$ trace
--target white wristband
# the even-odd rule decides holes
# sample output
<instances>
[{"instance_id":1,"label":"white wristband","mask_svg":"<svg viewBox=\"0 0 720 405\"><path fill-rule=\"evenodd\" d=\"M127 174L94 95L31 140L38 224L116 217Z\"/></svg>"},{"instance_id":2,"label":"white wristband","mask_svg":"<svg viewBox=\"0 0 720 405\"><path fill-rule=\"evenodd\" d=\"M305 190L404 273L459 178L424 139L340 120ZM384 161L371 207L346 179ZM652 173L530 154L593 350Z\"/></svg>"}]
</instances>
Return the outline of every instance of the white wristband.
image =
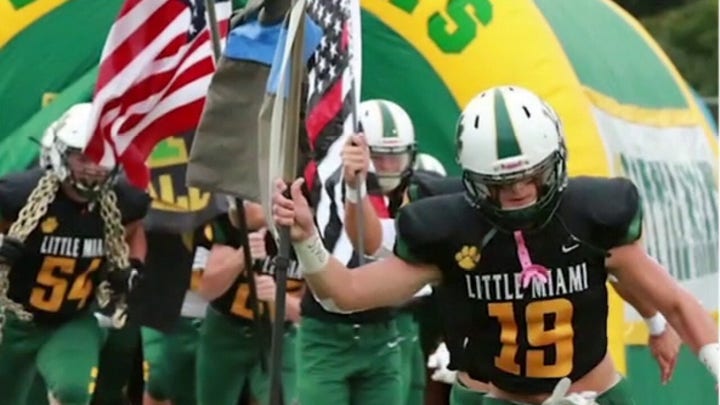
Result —
<instances>
[{"instance_id":1,"label":"white wristband","mask_svg":"<svg viewBox=\"0 0 720 405\"><path fill-rule=\"evenodd\" d=\"M717 380L720 367L720 343L712 343L706 345L702 347L698 353L698 357L701 361L715 378Z\"/></svg>"},{"instance_id":2,"label":"white wristband","mask_svg":"<svg viewBox=\"0 0 720 405\"><path fill-rule=\"evenodd\" d=\"M346 184L346 200L351 203L356 204L364 198L367 194L367 189L365 181L361 181L360 188L359 190L350 186Z\"/></svg>"},{"instance_id":3,"label":"white wristband","mask_svg":"<svg viewBox=\"0 0 720 405\"><path fill-rule=\"evenodd\" d=\"M648 328L650 336L658 336L662 334L665 330L667 325L667 322L663 315L659 311L655 315L649 318L643 318Z\"/></svg>"},{"instance_id":4,"label":"white wristband","mask_svg":"<svg viewBox=\"0 0 720 405\"><path fill-rule=\"evenodd\" d=\"M322 241L319 236L316 234L311 237L303 241L294 243L293 246L299 263L302 268L302 272L306 275L318 273L324 271L330 257L329 253L325 248Z\"/></svg>"}]
</instances>

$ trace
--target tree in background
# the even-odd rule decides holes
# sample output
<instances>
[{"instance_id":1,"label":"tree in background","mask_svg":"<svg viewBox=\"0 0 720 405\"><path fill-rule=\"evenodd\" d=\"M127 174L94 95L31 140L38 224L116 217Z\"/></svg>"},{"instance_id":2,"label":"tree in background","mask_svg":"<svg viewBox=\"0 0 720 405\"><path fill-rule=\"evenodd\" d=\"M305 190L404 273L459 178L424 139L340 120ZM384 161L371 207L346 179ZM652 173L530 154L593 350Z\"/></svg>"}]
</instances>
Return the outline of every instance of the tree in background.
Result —
<instances>
[{"instance_id":1,"label":"tree in background","mask_svg":"<svg viewBox=\"0 0 720 405\"><path fill-rule=\"evenodd\" d=\"M716 97L718 92L718 0L614 0L639 20L660 44L692 87L701 95L707 97Z\"/></svg>"}]
</instances>

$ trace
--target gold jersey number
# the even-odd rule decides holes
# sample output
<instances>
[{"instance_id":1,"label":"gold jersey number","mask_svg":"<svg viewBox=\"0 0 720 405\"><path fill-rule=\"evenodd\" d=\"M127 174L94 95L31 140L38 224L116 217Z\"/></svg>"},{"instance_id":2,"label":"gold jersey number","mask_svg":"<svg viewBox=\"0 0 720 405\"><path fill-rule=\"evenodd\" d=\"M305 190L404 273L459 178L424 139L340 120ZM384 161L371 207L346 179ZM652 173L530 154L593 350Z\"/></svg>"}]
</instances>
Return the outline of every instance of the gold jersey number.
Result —
<instances>
[{"instance_id":1,"label":"gold jersey number","mask_svg":"<svg viewBox=\"0 0 720 405\"><path fill-rule=\"evenodd\" d=\"M87 270L74 277L78 259L65 257L46 256L36 279L37 286L32 289L29 303L36 308L48 312L58 312L65 301L78 301L77 308L80 309L84 307L93 289L93 285L89 277L93 272L97 271L102 261L101 257L92 260Z\"/></svg>"},{"instance_id":2,"label":"gold jersey number","mask_svg":"<svg viewBox=\"0 0 720 405\"><path fill-rule=\"evenodd\" d=\"M249 306L250 289L248 283L240 283L236 290L235 296L231 307L230 312L235 315L247 319L254 319L253 313ZM302 281L292 280L288 280L287 285L287 292L291 293L299 291L303 285ZM263 305L259 305L258 309L261 315L263 312Z\"/></svg>"},{"instance_id":3,"label":"gold jersey number","mask_svg":"<svg viewBox=\"0 0 720 405\"><path fill-rule=\"evenodd\" d=\"M527 326L527 341L532 348L526 351L525 362L525 376L532 378L561 378L572 372L574 347L573 342L574 331L572 327L573 305L569 300L561 298L533 302L527 305L524 312ZM494 362L496 367L510 374L521 375L521 368L515 359L518 352L518 329L512 303L489 303L489 315L498 319L501 327L500 337L501 347L499 355L495 357ZM545 351L547 347L554 347L556 356L552 364L545 364ZM545 328L545 316L554 314L554 323L550 329Z\"/></svg>"}]
</instances>

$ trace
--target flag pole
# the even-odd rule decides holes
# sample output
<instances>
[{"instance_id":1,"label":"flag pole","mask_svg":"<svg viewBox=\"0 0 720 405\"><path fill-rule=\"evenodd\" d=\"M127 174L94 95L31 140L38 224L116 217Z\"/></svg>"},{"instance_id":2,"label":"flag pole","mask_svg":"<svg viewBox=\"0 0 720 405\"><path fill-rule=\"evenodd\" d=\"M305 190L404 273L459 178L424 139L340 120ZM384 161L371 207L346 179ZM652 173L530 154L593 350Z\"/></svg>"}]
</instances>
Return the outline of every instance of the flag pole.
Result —
<instances>
[{"instance_id":1,"label":"flag pole","mask_svg":"<svg viewBox=\"0 0 720 405\"><path fill-rule=\"evenodd\" d=\"M365 243L364 239L365 235L364 225L364 198L355 204L357 236L357 244L358 264L361 266L365 264ZM356 92L355 79L352 73L352 69L350 66L351 76L351 88L350 90L352 99L350 103L351 105L351 112L353 123L353 129L355 133L361 133L363 130L362 125L358 118ZM355 190L361 190L362 186L362 183L366 181L365 177L358 174L356 178Z\"/></svg>"},{"instance_id":2,"label":"flag pole","mask_svg":"<svg viewBox=\"0 0 720 405\"><path fill-rule=\"evenodd\" d=\"M210 30L212 46L213 46L213 53L216 64L221 55L221 42L219 30L219 25L216 12L214 0L204 0L206 8L208 15L208 23Z\"/></svg>"},{"instance_id":3,"label":"flag pole","mask_svg":"<svg viewBox=\"0 0 720 405\"><path fill-rule=\"evenodd\" d=\"M283 144L288 147L282 152L283 166L282 179L291 183L296 177L297 149L299 133L301 97L304 68L303 58L305 26L305 0L297 0L288 14L288 26L293 24L293 16L298 16L297 29L293 36L289 27L287 41L290 41L290 82L287 107L282 118L282 130ZM277 227L279 240L275 266L276 293L275 302L275 321L272 327L272 338L270 362L270 405L282 405L284 401L282 385L282 365L284 329L284 322L286 311L287 275L290 262L291 241L289 227ZM284 80L280 79L280 86L284 86ZM295 7L302 7L301 11L296 11Z\"/></svg>"},{"instance_id":4,"label":"flag pole","mask_svg":"<svg viewBox=\"0 0 720 405\"><path fill-rule=\"evenodd\" d=\"M243 250L247 280L249 288L249 302L253 316L253 322L259 350L260 367L263 372L267 371L267 363L266 330L263 324L263 318L260 311L260 304L257 298L257 289L254 277L255 271L249 245L247 223L243 198L235 198L238 229L238 237ZM216 65L222 53L218 19L215 7L215 0L204 0L208 17L208 23L211 35L214 59ZM263 313L266 317L269 313L267 304L263 303Z\"/></svg>"},{"instance_id":5,"label":"flag pole","mask_svg":"<svg viewBox=\"0 0 720 405\"><path fill-rule=\"evenodd\" d=\"M353 66L352 58L358 56L353 54L353 41L356 40L353 36L355 25L360 21L353 21L354 16L351 7L356 6L350 1L346 2L348 9L348 19L350 26L348 33L349 40L348 47L350 58L348 65L351 77L350 90L351 100L350 104L351 108L351 117L353 124L353 129L356 134L363 132L363 127L358 117L358 102L359 98L356 83L357 82ZM358 264L361 266L365 264L365 253L364 200L360 200L355 206L357 235ZM367 179L363 176L358 175L356 178L355 190L361 190L363 184Z\"/></svg>"}]
</instances>

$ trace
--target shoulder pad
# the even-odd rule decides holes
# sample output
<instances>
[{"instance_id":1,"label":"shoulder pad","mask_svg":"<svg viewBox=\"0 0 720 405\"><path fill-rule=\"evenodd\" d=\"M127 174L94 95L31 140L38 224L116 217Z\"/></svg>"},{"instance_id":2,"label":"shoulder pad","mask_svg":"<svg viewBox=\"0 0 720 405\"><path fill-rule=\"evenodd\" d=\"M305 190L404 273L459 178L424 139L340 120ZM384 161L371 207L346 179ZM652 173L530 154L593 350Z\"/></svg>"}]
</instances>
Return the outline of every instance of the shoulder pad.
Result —
<instances>
[{"instance_id":1,"label":"shoulder pad","mask_svg":"<svg viewBox=\"0 0 720 405\"><path fill-rule=\"evenodd\" d=\"M408 189L408 196L411 202L425 197L463 192L464 190L461 178L457 177L441 177L438 175L431 176L418 173L420 175L414 175Z\"/></svg>"},{"instance_id":2,"label":"shoulder pad","mask_svg":"<svg viewBox=\"0 0 720 405\"><path fill-rule=\"evenodd\" d=\"M0 219L11 222L15 221L19 212L25 205L29 196L37 185L44 172L41 168L36 168L22 172L13 173L0 178Z\"/></svg>"},{"instance_id":3,"label":"shoulder pad","mask_svg":"<svg viewBox=\"0 0 720 405\"><path fill-rule=\"evenodd\" d=\"M462 194L453 194L430 197L411 203L401 208L396 219L396 239L394 249L395 255L408 262L417 263L439 264L435 254L445 251L442 247L451 236L456 222L467 211L462 207L468 207ZM448 213L441 215L437 213Z\"/></svg>"},{"instance_id":4,"label":"shoulder pad","mask_svg":"<svg viewBox=\"0 0 720 405\"><path fill-rule=\"evenodd\" d=\"M120 178L114 187L114 190L117 196L117 204L122 216L122 223L125 225L143 219L146 215L149 209L151 201L150 197L145 191L131 185L124 178Z\"/></svg>"},{"instance_id":5,"label":"shoulder pad","mask_svg":"<svg viewBox=\"0 0 720 405\"><path fill-rule=\"evenodd\" d=\"M589 221L593 232L592 238L596 244L605 249L609 249L634 242L642 236L642 223L643 215L640 196L637 188L631 180L624 178L578 177L570 180L563 201L563 205L571 204L572 211L577 212L579 209L582 217Z\"/></svg>"}]
</instances>

